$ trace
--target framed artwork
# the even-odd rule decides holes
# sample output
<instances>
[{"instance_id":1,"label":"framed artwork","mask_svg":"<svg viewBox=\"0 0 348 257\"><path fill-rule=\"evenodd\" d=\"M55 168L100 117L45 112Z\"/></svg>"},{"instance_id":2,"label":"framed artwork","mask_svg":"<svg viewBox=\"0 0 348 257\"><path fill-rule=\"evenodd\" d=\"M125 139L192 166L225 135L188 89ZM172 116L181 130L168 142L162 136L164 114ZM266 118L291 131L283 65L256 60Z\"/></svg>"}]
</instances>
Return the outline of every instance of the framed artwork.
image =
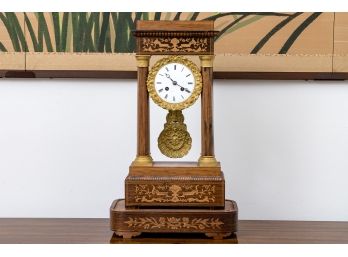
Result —
<instances>
[{"instance_id":1,"label":"framed artwork","mask_svg":"<svg viewBox=\"0 0 348 257\"><path fill-rule=\"evenodd\" d=\"M285 78L289 79L324 78L345 78L348 70L348 13L318 12L311 13L307 12L278 13L274 12L257 13L237 12L214 13L202 12L149 12L94 12L88 13L66 12L62 13L48 12L27 13L21 12L14 13L4 12L0 14L0 75L10 77L22 76L35 77L91 77L114 78L135 78L135 39L132 35L137 20L215 20L215 30L220 31L215 38L215 51L214 74L216 78Z\"/></svg>"}]
</instances>

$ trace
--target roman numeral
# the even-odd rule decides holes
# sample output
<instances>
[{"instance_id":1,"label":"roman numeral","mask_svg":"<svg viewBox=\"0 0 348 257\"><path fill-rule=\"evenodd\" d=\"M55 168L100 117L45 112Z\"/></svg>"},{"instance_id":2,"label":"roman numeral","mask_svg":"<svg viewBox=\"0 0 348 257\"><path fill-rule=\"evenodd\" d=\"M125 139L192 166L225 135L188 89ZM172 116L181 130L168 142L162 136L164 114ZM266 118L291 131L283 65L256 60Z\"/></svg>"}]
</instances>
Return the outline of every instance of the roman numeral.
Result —
<instances>
[{"instance_id":1,"label":"roman numeral","mask_svg":"<svg viewBox=\"0 0 348 257\"><path fill-rule=\"evenodd\" d=\"M176 70L176 65L174 65L174 70Z\"/></svg>"},{"instance_id":2,"label":"roman numeral","mask_svg":"<svg viewBox=\"0 0 348 257\"><path fill-rule=\"evenodd\" d=\"M187 77L191 75L192 74L188 74L188 75L185 76Z\"/></svg>"},{"instance_id":3,"label":"roman numeral","mask_svg":"<svg viewBox=\"0 0 348 257\"><path fill-rule=\"evenodd\" d=\"M188 93L191 93L191 91L187 89L184 90Z\"/></svg>"},{"instance_id":4,"label":"roman numeral","mask_svg":"<svg viewBox=\"0 0 348 257\"><path fill-rule=\"evenodd\" d=\"M183 66L181 72L185 69L184 68Z\"/></svg>"},{"instance_id":5,"label":"roman numeral","mask_svg":"<svg viewBox=\"0 0 348 257\"><path fill-rule=\"evenodd\" d=\"M165 76L163 74L159 74L161 76Z\"/></svg>"},{"instance_id":6,"label":"roman numeral","mask_svg":"<svg viewBox=\"0 0 348 257\"><path fill-rule=\"evenodd\" d=\"M160 88L158 92L160 92L160 94L163 90L163 88L161 88L161 90Z\"/></svg>"},{"instance_id":7,"label":"roman numeral","mask_svg":"<svg viewBox=\"0 0 348 257\"><path fill-rule=\"evenodd\" d=\"M168 94L166 94L165 97L166 100L168 98Z\"/></svg>"},{"instance_id":8,"label":"roman numeral","mask_svg":"<svg viewBox=\"0 0 348 257\"><path fill-rule=\"evenodd\" d=\"M184 99L183 95L181 95L182 99Z\"/></svg>"},{"instance_id":9,"label":"roman numeral","mask_svg":"<svg viewBox=\"0 0 348 257\"><path fill-rule=\"evenodd\" d=\"M167 68L166 66L166 70L169 72L168 66Z\"/></svg>"},{"instance_id":10,"label":"roman numeral","mask_svg":"<svg viewBox=\"0 0 348 257\"><path fill-rule=\"evenodd\" d=\"M188 84L193 84L193 82L188 82Z\"/></svg>"},{"instance_id":11,"label":"roman numeral","mask_svg":"<svg viewBox=\"0 0 348 257\"><path fill-rule=\"evenodd\" d=\"M162 82L157 82L157 84L162 84Z\"/></svg>"},{"instance_id":12,"label":"roman numeral","mask_svg":"<svg viewBox=\"0 0 348 257\"><path fill-rule=\"evenodd\" d=\"M175 103L175 96L173 96L173 100Z\"/></svg>"}]
</instances>

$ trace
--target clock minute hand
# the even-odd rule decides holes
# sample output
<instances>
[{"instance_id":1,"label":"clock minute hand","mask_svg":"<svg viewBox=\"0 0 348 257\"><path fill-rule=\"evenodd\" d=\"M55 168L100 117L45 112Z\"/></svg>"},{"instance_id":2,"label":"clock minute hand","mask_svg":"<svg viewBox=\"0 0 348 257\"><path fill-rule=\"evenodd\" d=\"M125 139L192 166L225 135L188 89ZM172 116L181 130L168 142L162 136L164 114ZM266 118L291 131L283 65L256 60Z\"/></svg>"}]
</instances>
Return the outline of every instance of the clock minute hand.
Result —
<instances>
[{"instance_id":1,"label":"clock minute hand","mask_svg":"<svg viewBox=\"0 0 348 257\"><path fill-rule=\"evenodd\" d=\"M165 73L166 77L170 79L173 83L173 85L175 85L175 81L172 79L168 73Z\"/></svg>"}]
</instances>

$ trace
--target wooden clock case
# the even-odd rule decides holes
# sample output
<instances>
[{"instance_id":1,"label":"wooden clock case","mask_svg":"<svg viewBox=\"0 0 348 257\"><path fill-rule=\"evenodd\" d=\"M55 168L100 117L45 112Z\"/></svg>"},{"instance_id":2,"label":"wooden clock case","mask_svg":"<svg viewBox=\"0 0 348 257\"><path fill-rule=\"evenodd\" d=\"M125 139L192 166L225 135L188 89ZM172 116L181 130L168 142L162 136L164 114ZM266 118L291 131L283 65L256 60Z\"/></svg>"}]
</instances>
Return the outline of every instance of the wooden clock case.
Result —
<instances>
[{"instance_id":1,"label":"wooden clock case","mask_svg":"<svg viewBox=\"0 0 348 257\"><path fill-rule=\"evenodd\" d=\"M138 21L136 29L133 33L136 38L137 46L136 54L138 79L137 156L130 166L128 175L125 181L125 199L114 200L110 209L110 225L115 234L124 238L131 238L147 232L156 233L202 233L217 240L228 236L237 231L238 210L235 201L225 199L225 182L220 163L215 159L214 150L213 117L213 104L212 100L213 82L214 38L216 34L213 21ZM149 60L152 55L182 55L199 56L203 86L201 96L201 156L197 162L154 162L150 154L149 99L146 83L149 70Z\"/></svg>"}]
</instances>

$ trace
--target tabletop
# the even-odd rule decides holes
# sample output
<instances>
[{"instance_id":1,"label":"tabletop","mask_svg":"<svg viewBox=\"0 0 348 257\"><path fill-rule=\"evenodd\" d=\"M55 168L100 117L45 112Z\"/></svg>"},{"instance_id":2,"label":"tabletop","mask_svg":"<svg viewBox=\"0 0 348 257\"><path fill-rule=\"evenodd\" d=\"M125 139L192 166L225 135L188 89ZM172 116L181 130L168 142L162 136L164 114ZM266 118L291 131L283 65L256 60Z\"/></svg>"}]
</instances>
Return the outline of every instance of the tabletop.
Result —
<instances>
[{"instance_id":1,"label":"tabletop","mask_svg":"<svg viewBox=\"0 0 348 257\"><path fill-rule=\"evenodd\" d=\"M348 243L348 222L295 221L272 221L250 220L240 220L238 226L238 231L236 235L224 240L215 240L204 238L203 235L191 235L187 234L173 235L155 235L149 234L136 238L128 240L117 237L113 233L109 228L109 219L100 219L72 218L66 219L46 218L0 218L0 243L40 243L44 244L49 243L57 244L64 243L68 244L73 243L98 243L102 244L115 243L239 243L243 244L250 243L325 243Z\"/></svg>"}]
</instances>

